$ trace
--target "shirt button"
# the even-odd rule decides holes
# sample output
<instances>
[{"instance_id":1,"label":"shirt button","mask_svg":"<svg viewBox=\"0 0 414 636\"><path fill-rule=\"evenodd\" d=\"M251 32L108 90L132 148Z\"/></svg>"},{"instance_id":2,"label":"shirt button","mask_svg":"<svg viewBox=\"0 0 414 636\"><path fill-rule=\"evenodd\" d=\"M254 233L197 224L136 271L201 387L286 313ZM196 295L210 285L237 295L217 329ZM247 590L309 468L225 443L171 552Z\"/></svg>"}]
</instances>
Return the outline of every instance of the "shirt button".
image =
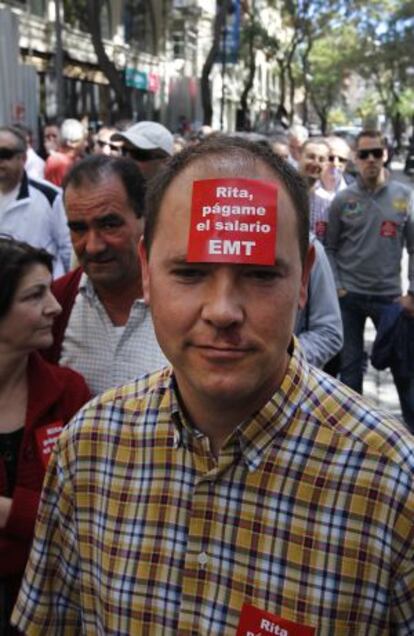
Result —
<instances>
[{"instance_id":1,"label":"shirt button","mask_svg":"<svg viewBox=\"0 0 414 636\"><path fill-rule=\"evenodd\" d=\"M198 555L197 559L198 563L201 567L205 567L208 562L208 554L207 556L206 552L202 552Z\"/></svg>"}]
</instances>

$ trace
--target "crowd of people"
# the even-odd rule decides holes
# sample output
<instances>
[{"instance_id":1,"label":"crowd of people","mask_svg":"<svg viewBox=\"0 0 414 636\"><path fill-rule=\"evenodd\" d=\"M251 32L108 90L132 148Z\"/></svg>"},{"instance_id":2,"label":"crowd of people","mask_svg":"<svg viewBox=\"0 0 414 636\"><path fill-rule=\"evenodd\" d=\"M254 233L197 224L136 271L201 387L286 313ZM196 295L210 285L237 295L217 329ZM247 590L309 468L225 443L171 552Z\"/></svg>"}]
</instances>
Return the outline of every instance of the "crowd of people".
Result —
<instances>
[{"instance_id":1,"label":"crowd of people","mask_svg":"<svg viewBox=\"0 0 414 636\"><path fill-rule=\"evenodd\" d=\"M253 141L246 135L224 135L205 127L185 138L150 120L103 127L92 137L79 120L67 119L60 125L44 126L40 153L34 152L32 131L23 126L0 126L0 401L3 407L0 428L0 634L220 634L279 633L350 634L414 634L414 190L390 176L386 142L379 130L362 130L352 148L340 136L312 137L303 126L293 125L286 134ZM365 362L364 329L368 318L378 331L372 358L391 368L401 407L401 422L362 398ZM409 257L407 292L402 292L401 265L404 247Z\"/></svg>"}]
</instances>

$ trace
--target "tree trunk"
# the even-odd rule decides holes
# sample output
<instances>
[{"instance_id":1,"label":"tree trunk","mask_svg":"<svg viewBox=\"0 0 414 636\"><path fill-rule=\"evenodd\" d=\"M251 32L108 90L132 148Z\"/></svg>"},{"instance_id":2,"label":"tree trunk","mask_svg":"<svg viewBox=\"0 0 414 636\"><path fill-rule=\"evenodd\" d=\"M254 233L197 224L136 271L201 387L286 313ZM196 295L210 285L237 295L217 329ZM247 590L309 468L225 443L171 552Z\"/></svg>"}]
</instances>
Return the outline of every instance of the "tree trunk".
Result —
<instances>
[{"instance_id":1,"label":"tree trunk","mask_svg":"<svg viewBox=\"0 0 414 636\"><path fill-rule=\"evenodd\" d=\"M108 56L103 45L101 30L100 19L102 4L101 0L88 0L87 5L87 19L92 41L98 60L98 65L107 78L111 87L115 94L120 118L130 118L132 115L131 98L131 90L124 83L122 75Z\"/></svg>"},{"instance_id":2,"label":"tree trunk","mask_svg":"<svg viewBox=\"0 0 414 636\"><path fill-rule=\"evenodd\" d=\"M256 69L256 61L254 43L254 25L252 24L249 41L249 69L248 74L240 100L240 110L241 114L239 122L239 130L247 130L246 121L249 123L250 119L246 117L248 110L248 96L253 86Z\"/></svg>"},{"instance_id":3,"label":"tree trunk","mask_svg":"<svg viewBox=\"0 0 414 636\"><path fill-rule=\"evenodd\" d=\"M278 60L279 70L280 92L278 110L282 110L286 112L285 101L286 103L286 68L283 60Z\"/></svg>"},{"instance_id":4,"label":"tree trunk","mask_svg":"<svg viewBox=\"0 0 414 636\"><path fill-rule=\"evenodd\" d=\"M222 35L222 29L224 25L228 8L230 4L230 0L221 0L221 2L217 7L213 31L213 40L212 45L203 66L200 85L201 89L201 97L203 113L203 124L211 126L213 114L212 99L209 78L214 63L215 63L220 47L220 42Z\"/></svg>"}]
</instances>

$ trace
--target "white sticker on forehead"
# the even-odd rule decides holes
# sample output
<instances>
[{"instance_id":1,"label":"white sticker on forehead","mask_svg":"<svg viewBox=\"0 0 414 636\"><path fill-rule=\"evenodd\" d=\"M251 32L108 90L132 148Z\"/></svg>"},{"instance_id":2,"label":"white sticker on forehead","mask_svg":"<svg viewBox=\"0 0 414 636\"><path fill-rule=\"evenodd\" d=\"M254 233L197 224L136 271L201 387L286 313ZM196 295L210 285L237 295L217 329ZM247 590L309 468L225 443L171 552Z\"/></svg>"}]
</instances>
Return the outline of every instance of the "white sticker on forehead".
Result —
<instances>
[{"instance_id":1,"label":"white sticker on forehead","mask_svg":"<svg viewBox=\"0 0 414 636\"><path fill-rule=\"evenodd\" d=\"M193 184L190 228L187 255L187 262L207 262L274 265L276 253L277 199L278 189L276 183L252 179L238 178L217 179L197 180Z\"/></svg>"}]
</instances>

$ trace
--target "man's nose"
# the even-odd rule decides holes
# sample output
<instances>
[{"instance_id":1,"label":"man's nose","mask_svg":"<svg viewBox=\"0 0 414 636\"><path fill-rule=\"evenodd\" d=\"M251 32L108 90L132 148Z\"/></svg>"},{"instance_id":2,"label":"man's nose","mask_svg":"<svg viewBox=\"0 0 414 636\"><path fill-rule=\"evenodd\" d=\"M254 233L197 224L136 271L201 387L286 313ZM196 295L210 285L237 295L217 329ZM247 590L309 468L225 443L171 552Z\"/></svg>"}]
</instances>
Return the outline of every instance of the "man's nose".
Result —
<instances>
[{"instance_id":1,"label":"man's nose","mask_svg":"<svg viewBox=\"0 0 414 636\"><path fill-rule=\"evenodd\" d=\"M91 255L96 254L101 252L105 249L106 245L101 233L96 229L91 228L87 233L85 239L85 251Z\"/></svg>"},{"instance_id":2,"label":"man's nose","mask_svg":"<svg viewBox=\"0 0 414 636\"><path fill-rule=\"evenodd\" d=\"M218 271L212 275L208 284L202 310L202 318L213 325L218 328L226 328L230 326L239 325L243 322L244 316L242 293L237 280L233 273L226 270Z\"/></svg>"}]
</instances>

